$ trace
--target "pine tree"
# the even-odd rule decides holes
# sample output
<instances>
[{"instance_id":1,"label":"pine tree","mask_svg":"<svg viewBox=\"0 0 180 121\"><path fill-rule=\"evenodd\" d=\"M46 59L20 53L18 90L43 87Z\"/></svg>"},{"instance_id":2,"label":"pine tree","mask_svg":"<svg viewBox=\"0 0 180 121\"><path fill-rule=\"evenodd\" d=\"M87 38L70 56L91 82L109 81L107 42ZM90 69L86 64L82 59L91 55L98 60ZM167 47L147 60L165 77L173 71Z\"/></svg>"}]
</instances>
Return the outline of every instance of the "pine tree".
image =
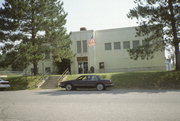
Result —
<instances>
[{"instance_id":1,"label":"pine tree","mask_svg":"<svg viewBox=\"0 0 180 121\"><path fill-rule=\"evenodd\" d=\"M16 54L15 59L20 61L22 60L26 61L25 65L32 63L34 70L34 75L38 74L38 70L37 65L39 61L45 58L45 53L49 52L53 54L54 61L60 61L64 58L70 58L72 54L69 48L71 43L69 36L66 32L64 25L66 24L66 18L67 14L63 8L63 3L59 0L5 0L5 2L0 10L0 41L6 45L1 48L4 54L10 53L12 51L17 51L18 54Z\"/></svg>"},{"instance_id":2,"label":"pine tree","mask_svg":"<svg viewBox=\"0 0 180 121\"><path fill-rule=\"evenodd\" d=\"M131 58L136 59L140 58L145 59L153 58L153 54L157 51L163 51L165 47L166 48L173 47L175 51L176 63L176 70L180 70L180 41L180 35L179 37L180 31L180 13L180 4L179 0L135 0L136 7L130 10L129 14L128 12L128 17L132 19L135 18L137 19L140 26L136 28L137 33L137 36L145 36L147 37L143 40L147 43L144 45L134 49L130 49L129 51Z\"/></svg>"}]
</instances>

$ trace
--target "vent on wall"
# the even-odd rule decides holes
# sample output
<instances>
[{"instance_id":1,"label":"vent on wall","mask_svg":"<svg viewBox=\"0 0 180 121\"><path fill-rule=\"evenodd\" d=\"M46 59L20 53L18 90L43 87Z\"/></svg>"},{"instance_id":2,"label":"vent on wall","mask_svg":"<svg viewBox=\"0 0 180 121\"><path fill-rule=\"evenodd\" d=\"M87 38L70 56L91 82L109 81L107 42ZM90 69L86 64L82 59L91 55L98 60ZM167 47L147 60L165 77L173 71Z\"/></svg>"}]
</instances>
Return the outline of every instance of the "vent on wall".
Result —
<instances>
[{"instance_id":1,"label":"vent on wall","mask_svg":"<svg viewBox=\"0 0 180 121\"><path fill-rule=\"evenodd\" d=\"M86 31L87 30L86 27L82 27L81 26L80 31Z\"/></svg>"}]
</instances>

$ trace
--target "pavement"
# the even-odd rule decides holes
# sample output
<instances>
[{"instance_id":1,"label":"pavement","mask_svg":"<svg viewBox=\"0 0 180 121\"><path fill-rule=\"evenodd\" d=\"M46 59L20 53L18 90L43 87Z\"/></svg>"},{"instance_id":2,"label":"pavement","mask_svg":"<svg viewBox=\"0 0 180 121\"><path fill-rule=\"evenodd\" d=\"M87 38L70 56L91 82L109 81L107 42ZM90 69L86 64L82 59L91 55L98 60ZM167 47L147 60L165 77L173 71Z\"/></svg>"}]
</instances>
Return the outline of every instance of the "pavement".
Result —
<instances>
[{"instance_id":1,"label":"pavement","mask_svg":"<svg viewBox=\"0 0 180 121\"><path fill-rule=\"evenodd\" d=\"M84 91L82 90L78 91L74 91L52 90L49 89L45 90L35 90L13 91L0 91L0 121L180 121L180 90L120 90L98 91L92 91L88 90Z\"/></svg>"}]
</instances>

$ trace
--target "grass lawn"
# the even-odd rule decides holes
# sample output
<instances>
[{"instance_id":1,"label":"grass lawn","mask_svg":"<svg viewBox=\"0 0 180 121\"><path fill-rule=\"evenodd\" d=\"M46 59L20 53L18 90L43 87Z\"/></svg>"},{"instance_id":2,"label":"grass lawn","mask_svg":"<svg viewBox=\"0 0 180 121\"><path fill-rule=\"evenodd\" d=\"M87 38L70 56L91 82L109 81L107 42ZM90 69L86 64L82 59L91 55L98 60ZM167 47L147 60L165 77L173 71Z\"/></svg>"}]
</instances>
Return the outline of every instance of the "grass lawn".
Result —
<instances>
[{"instance_id":1,"label":"grass lawn","mask_svg":"<svg viewBox=\"0 0 180 121\"><path fill-rule=\"evenodd\" d=\"M10 76L9 78L9 76L5 78L2 79L9 81L11 86L10 88L6 89L7 90L20 90L29 89L33 89L37 88L37 84L38 84L43 80L39 80L39 76L27 76L29 77L23 76Z\"/></svg>"},{"instance_id":2,"label":"grass lawn","mask_svg":"<svg viewBox=\"0 0 180 121\"><path fill-rule=\"evenodd\" d=\"M114 85L113 89L114 88L119 89L180 89L180 72L178 71L153 71L149 72L128 72L110 73L97 73L94 75L99 75L106 79L110 79L113 81ZM81 75L79 74L75 74L77 75L69 75L67 79L68 80L74 79Z\"/></svg>"},{"instance_id":3,"label":"grass lawn","mask_svg":"<svg viewBox=\"0 0 180 121\"><path fill-rule=\"evenodd\" d=\"M111 88L118 89L180 89L180 71L161 71L157 72L150 71L152 72L126 72L108 73L96 73L93 75L99 75L106 79L110 79L113 81L114 85L115 86ZM10 76L3 79L10 81L11 87L7 90L18 90L31 89L35 89L37 88L37 84L38 84L43 80L39 80L39 76L31 76L27 77L23 76ZM77 74L73 75L68 75L67 80L71 80L76 78L84 74Z\"/></svg>"}]
</instances>

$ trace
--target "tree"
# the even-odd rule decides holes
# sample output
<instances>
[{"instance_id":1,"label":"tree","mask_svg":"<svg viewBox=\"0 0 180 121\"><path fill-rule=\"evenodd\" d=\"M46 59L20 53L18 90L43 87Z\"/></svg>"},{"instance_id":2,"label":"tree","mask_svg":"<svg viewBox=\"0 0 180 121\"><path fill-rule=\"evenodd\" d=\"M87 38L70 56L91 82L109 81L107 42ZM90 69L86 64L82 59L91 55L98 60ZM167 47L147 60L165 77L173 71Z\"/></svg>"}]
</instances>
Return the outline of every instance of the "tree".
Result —
<instances>
[{"instance_id":1,"label":"tree","mask_svg":"<svg viewBox=\"0 0 180 121\"><path fill-rule=\"evenodd\" d=\"M140 58L145 59L153 58L153 54L157 51L161 51L165 49L163 48L168 48L173 47L175 51L176 65L176 70L180 70L180 50L179 46L180 42L180 25L180 10L179 8L180 4L179 0L135 0L134 3L138 5L135 8L131 9L127 16L132 19L135 18L137 19L140 26L136 28L136 36L145 36L144 42L147 42L144 45L134 49L130 49L129 51L130 55L131 58L136 59Z\"/></svg>"},{"instance_id":2,"label":"tree","mask_svg":"<svg viewBox=\"0 0 180 121\"><path fill-rule=\"evenodd\" d=\"M16 60L25 59L26 62L25 65L32 63L34 71L34 75L38 74L38 70L37 66L39 61L44 59L46 51L53 54L54 61L60 61L64 58L70 58L72 54L69 48L71 43L71 41L68 34L66 34L66 30L64 26L66 22L66 18L67 14L63 8L63 3L59 0L5 0L5 2L0 9L0 42L5 44L1 49L4 55L12 51L16 51L18 54L13 58Z\"/></svg>"}]
</instances>

